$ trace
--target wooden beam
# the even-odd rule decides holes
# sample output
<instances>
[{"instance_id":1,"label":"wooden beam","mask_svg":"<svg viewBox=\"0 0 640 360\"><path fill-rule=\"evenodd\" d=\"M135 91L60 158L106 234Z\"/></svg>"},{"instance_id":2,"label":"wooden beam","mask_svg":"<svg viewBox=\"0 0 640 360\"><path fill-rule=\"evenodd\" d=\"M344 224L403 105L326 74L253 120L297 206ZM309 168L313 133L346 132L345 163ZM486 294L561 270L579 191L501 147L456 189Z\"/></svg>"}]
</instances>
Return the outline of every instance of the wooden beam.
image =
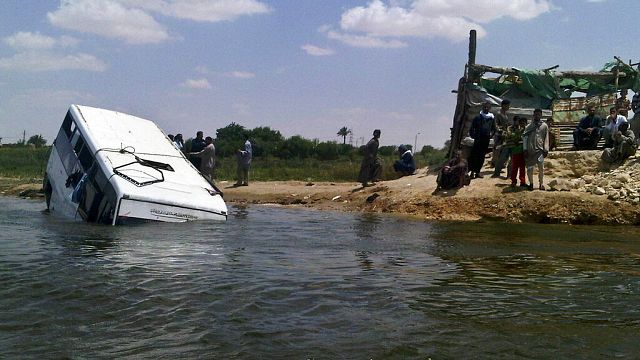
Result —
<instances>
[{"instance_id":1,"label":"wooden beam","mask_svg":"<svg viewBox=\"0 0 640 360\"><path fill-rule=\"evenodd\" d=\"M476 57L476 43L477 45L476 39L477 35L476 30L470 30L469 41L469 42L468 65L471 66L475 65Z\"/></svg>"},{"instance_id":2,"label":"wooden beam","mask_svg":"<svg viewBox=\"0 0 640 360\"><path fill-rule=\"evenodd\" d=\"M564 71L560 72L556 72L555 75L559 77L576 78L586 77L597 78L612 78L612 80L616 77L616 73L612 72L599 72L577 71ZM485 73L488 72L499 74L508 75L517 75L518 71L514 68L496 67L478 64L474 64L470 66L474 70ZM617 76L621 77L625 77L626 73L622 72L618 72Z\"/></svg>"}]
</instances>

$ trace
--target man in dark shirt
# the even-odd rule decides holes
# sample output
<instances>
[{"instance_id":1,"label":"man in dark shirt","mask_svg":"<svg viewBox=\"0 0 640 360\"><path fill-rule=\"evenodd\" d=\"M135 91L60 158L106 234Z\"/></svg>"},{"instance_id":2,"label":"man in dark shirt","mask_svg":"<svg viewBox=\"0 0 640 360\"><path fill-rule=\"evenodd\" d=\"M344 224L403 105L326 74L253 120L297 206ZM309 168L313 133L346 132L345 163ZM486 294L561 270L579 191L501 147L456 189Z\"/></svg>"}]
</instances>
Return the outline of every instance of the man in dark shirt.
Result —
<instances>
[{"instance_id":1,"label":"man in dark shirt","mask_svg":"<svg viewBox=\"0 0 640 360\"><path fill-rule=\"evenodd\" d=\"M588 115L581 119L577 127L573 132L574 146L576 150L581 149L596 149L599 141L602 135L602 119L595 114L595 107L590 105L587 109Z\"/></svg>"},{"instance_id":2,"label":"man in dark shirt","mask_svg":"<svg viewBox=\"0 0 640 360\"><path fill-rule=\"evenodd\" d=\"M636 142L637 144L640 140L640 93L636 92L632 98L631 104L631 108L634 114L634 115L630 122L630 130L632 130L637 137Z\"/></svg>"},{"instance_id":3,"label":"man in dark shirt","mask_svg":"<svg viewBox=\"0 0 640 360\"><path fill-rule=\"evenodd\" d=\"M358 177L358 181L363 185L361 186L366 187L368 182L377 182L381 172L381 166L380 161L377 156L379 145L379 139L382 132L377 128L373 133L373 137L364 147L364 157L361 163L360 171Z\"/></svg>"},{"instance_id":4,"label":"man in dark shirt","mask_svg":"<svg viewBox=\"0 0 640 360\"><path fill-rule=\"evenodd\" d=\"M482 110L472 121L471 127L469 131L469 136L475 140L470 154L468 160L469 169L472 173L472 177L479 178L483 177L480 173L491 138L496 130L496 125L494 116L490 111L492 105L488 102L482 105Z\"/></svg>"},{"instance_id":5,"label":"man in dark shirt","mask_svg":"<svg viewBox=\"0 0 640 360\"><path fill-rule=\"evenodd\" d=\"M192 139L191 144L191 148L190 152L194 152L197 153L203 150L206 146L202 131L198 131L196 135L196 138ZM201 162L201 158L196 156L190 156L189 159L192 164L197 168L195 169L200 169Z\"/></svg>"}]
</instances>

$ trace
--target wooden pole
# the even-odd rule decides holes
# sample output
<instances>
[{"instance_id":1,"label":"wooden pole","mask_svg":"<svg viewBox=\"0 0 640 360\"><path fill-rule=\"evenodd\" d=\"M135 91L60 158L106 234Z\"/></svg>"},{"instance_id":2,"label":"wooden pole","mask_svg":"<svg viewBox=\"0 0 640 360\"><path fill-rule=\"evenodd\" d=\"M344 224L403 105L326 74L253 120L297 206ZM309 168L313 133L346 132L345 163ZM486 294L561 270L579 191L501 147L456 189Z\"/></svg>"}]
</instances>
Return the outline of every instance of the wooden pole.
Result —
<instances>
[{"instance_id":1,"label":"wooden pole","mask_svg":"<svg viewBox=\"0 0 640 360\"><path fill-rule=\"evenodd\" d=\"M466 109L465 104L465 99L466 93L465 88L469 80L468 71L471 65L475 65L476 57L477 35L476 30L470 30L469 37L469 44L468 61L466 65L463 77L459 79L457 90L457 97L456 106L453 119L453 125L450 130L451 142L448 150L449 158L453 156L454 151L458 149L462 136L462 132L464 128L464 121Z\"/></svg>"},{"instance_id":2,"label":"wooden pole","mask_svg":"<svg viewBox=\"0 0 640 360\"><path fill-rule=\"evenodd\" d=\"M463 120L465 115L465 88L467 80L465 77L459 79L457 94L457 99L453 122L453 127L449 130L451 130L451 140L449 149L448 153L451 158L454 151L457 150L462 139L462 133L464 126Z\"/></svg>"},{"instance_id":3,"label":"wooden pole","mask_svg":"<svg viewBox=\"0 0 640 360\"><path fill-rule=\"evenodd\" d=\"M477 34L476 30L470 30L469 48L468 59L468 65L474 65L476 61L476 42Z\"/></svg>"}]
</instances>

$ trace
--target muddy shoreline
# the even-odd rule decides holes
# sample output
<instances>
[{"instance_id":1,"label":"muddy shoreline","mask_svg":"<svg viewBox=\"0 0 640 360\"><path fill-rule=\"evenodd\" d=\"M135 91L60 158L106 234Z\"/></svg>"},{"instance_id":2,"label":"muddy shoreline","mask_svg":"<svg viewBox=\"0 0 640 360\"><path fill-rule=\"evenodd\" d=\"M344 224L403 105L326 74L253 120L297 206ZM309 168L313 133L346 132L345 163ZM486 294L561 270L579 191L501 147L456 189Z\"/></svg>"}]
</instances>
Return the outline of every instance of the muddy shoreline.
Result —
<instances>
[{"instance_id":1,"label":"muddy shoreline","mask_svg":"<svg viewBox=\"0 0 640 360\"><path fill-rule=\"evenodd\" d=\"M515 223L535 223L593 225L640 225L640 212L637 205L612 201L608 199L585 193L517 190L513 192L501 192L509 187L502 184L496 184L500 194L485 195L469 193L473 186L456 191L432 194L434 189L422 189L409 177L392 182L384 182L371 187L363 188L357 184L337 184L327 183L309 184L290 182L263 182L252 184L248 187L236 188L224 188L226 201L236 204L274 204L290 207L300 207L324 210L406 215L412 218L433 221L485 221ZM426 180L435 182L435 176L426 176Z\"/></svg>"},{"instance_id":2,"label":"muddy shoreline","mask_svg":"<svg viewBox=\"0 0 640 360\"><path fill-rule=\"evenodd\" d=\"M491 178L492 169L487 166L483 169L484 178L473 180L470 185L457 190L435 192L437 168L422 168L415 175L378 183L374 186L363 188L357 183L310 183L290 181L282 182L256 182L247 187L232 187L224 183L219 184L225 193L225 199L231 203L276 204L284 206L355 212L386 213L405 215L424 220L447 221L488 221L514 223L535 223L593 225L640 225L640 158L632 157L622 166L612 169L603 169L600 160L601 151L590 151L574 152L552 152L545 162L545 183L547 191L511 188L505 171L500 178Z\"/></svg>"},{"instance_id":3,"label":"muddy shoreline","mask_svg":"<svg viewBox=\"0 0 640 360\"><path fill-rule=\"evenodd\" d=\"M632 159L623 167L608 172L598 168L598 152L568 153L552 155L545 163L545 182L548 191L509 188L507 177L490 178L491 169L484 167L485 178L473 180L470 185L457 190L436 192L436 169L422 168L414 175L383 182L364 188L358 183L344 183L285 181L253 182L248 186L233 187L231 182L222 181L216 184L224 193L225 200L231 204L262 204L336 211L397 214L428 221L487 221L513 223L537 223L591 225L640 225L640 205L637 198L632 198L640 188L636 180L640 172L640 159ZM27 180L0 178L0 195L30 197L39 197L40 181L36 179ZM606 180L609 175L613 180Z\"/></svg>"}]
</instances>

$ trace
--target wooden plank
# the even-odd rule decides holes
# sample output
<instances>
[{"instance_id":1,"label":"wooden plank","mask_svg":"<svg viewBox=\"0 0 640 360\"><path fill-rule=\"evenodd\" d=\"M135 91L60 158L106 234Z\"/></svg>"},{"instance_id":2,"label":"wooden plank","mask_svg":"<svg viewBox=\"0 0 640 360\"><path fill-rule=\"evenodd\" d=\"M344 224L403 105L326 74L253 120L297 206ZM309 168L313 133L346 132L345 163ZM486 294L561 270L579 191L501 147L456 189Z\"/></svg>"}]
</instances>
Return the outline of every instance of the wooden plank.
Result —
<instances>
[{"instance_id":1,"label":"wooden plank","mask_svg":"<svg viewBox=\"0 0 640 360\"><path fill-rule=\"evenodd\" d=\"M557 77L574 78L584 78L607 79L615 80L618 77L625 77L627 73L621 72L598 72L576 71L563 71L561 72L557 71L553 74ZM470 67L480 72L489 72L498 74L513 75L517 75L518 71L514 68L498 67L484 65L478 64L469 64Z\"/></svg>"},{"instance_id":2,"label":"wooden plank","mask_svg":"<svg viewBox=\"0 0 640 360\"><path fill-rule=\"evenodd\" d=\"M577 124L572 125L564 124L560 126L554 125L550 130L557 134L556 150L570 150L573 146L573 132L577 125ZM597 149L604 149L604 139L601 138L598 144Z\"/></svg>"}]
</instances>

